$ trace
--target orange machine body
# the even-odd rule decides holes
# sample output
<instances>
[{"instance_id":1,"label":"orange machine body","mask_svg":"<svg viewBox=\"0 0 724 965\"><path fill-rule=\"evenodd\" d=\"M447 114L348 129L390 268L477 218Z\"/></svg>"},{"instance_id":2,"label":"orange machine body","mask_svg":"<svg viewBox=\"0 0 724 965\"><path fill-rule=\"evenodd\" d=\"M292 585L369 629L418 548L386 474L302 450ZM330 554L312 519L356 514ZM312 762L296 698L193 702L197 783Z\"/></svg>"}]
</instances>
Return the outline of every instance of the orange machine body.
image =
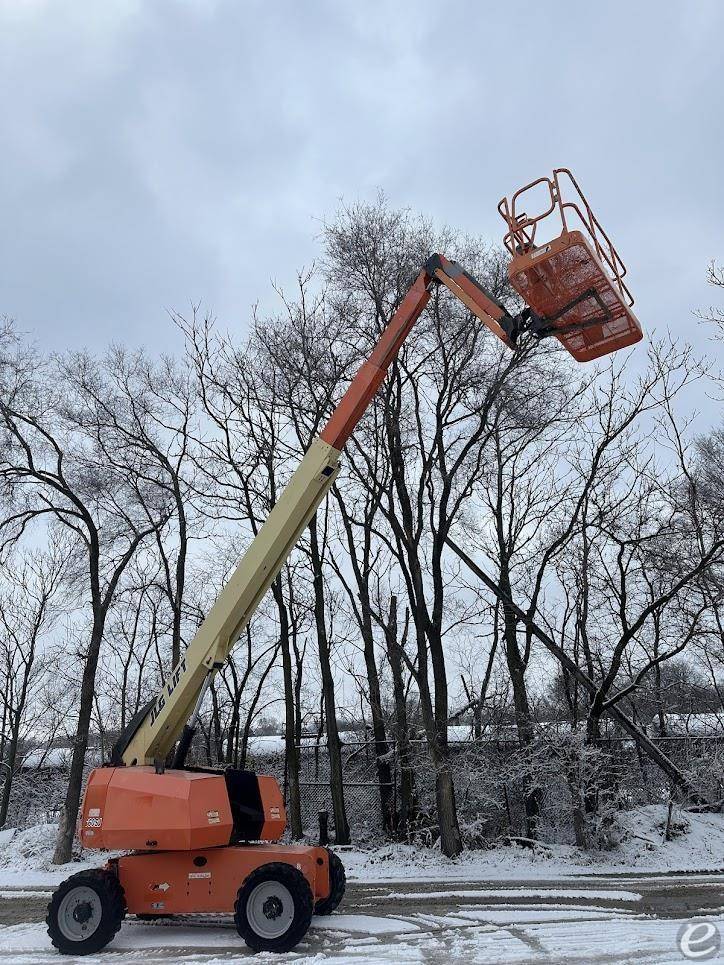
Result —
<instances>
[{"instance_id":1,"label":"orange machine body","mask_svg":"<svg viewBox=\"0 0 724 965\"><path fill-rule=\"evenodd\" d=\"M327 898L330 892L329 858L326 849L319 847L261 844L158 853L136 853L112 860L107 867L116 872L125 895L128 911L133 914L170 915L204 913L233 913L238 891L245 879L259 866L272 862L283 862L300 870L309 883L315 902Z\"/></svg>"},{"instance_id":2,"label":"orange machine body","mask_svg":"<svg viewBox=\"0 0 724 965\"><path fill-rule=\"evenodd\" d=\"M240 833L238 818L235 824L233 787L224 773L187 770L167 770L159 775L153 766L133 767L100 767L93 770L88 779L78 829L81 843L88 848L125 849L160 851L184 851L228 845L246 838L263 841L276 841L282 836L286 822L283 799L275 778L253 775L256 804L253 831L247 834Z\"/></svg>"}]
</instances>

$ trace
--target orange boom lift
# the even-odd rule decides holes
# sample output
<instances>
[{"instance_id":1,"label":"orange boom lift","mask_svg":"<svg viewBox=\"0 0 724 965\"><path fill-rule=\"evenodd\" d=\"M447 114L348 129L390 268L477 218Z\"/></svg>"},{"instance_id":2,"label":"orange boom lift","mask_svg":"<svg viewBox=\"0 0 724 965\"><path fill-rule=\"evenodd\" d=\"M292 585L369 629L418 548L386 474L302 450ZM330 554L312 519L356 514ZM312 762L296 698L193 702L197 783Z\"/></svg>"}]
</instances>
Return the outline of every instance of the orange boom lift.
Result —
<instances>
[{"instance_id":1,"label":"orange boom lift","mask_svg":"<svg viewBox=\"0 0 724 965\"><path fill-rule=\"evenodd\" d=\"M317 439L311 445L280 498L157 696L132 720L115 745L110 762L90 773L79 819L79 837L84 847L130 851L99 869L74 875L57 888L48 907L47 926L54 945L63 953L82 955L97 952L114 938L127 911L143 918L206 913L233 913L238 933L254 951L287 951L295 946L307 931L313 914L331 914L343 898L346 877L340 859L326 847L280 844L285 828L284 800L276 780L247 771L187 767L185 762L206 690L339 473L341 451L383 381L402 344L438 285L443 284L512 351L524 336L555 337L579 362L594 359L637 342L643 336L624 279L625 267L567 169L557 169L550 178L540 178L500 202L499 209L507 224L504 242L512 256L508 277L528 307L513 315L458 264L436 253L428 259ZM545 198L541 213L532 217L520 211L522 199L542 190ZM164 764L173 751L172 767Z\"/></svg>"}]
</instances>

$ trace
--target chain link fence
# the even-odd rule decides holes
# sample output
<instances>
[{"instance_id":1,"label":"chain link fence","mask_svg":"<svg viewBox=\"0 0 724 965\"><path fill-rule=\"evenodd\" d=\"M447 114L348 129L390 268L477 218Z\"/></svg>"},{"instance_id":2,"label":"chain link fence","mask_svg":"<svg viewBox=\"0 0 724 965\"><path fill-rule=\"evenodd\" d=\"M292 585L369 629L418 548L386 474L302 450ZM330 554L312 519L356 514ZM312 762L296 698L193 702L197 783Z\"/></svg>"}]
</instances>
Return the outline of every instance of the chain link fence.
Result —
<instances>
[{"instance_id":1,"label":"chain link fence","mask_svg":"<svg viewBox=\"0 0 724 965\"><path fill-rule=\"evenodd\" d=\"M537 783L540 810L539 829L541 840L553 843L573 843L571 784L560 752L563 742L550 739L538 742L534 754L522 750L516 741L481 739L450 743L449 750L460 821L471 844L503 835L523 835L525 831L524 787ZM671 788L663 773L641 753L632 739L608 738L597 742L598 757L594 761L620 809L669 800ZM353 839L357 844L372 843L385 837L374 742L361 738L357 741L346 740L341 748L345 805ZM37 824L58 822L68 777L66 768L22 769L14 776L7 825L22 828ZM711 801L724 801L724 737L661 737L655 742ZM329 755L324 739L304 741L299 747L302 820L306 836L314 840L319 832L319 811L326 811L334 834ZM424 740L412 741L409 766L414 776L418 819L416 826L416 839L433 841L436 836L435 806L435 775ZM287 798L287 779L284 752L278 748L270 752L250 753L246 767L276 777ZM401 761L395 742L389 742L387 760L391 774L389 790L395 812L399 807Z\"/></svg>"},{"instance_id":2,"label":"chain link fence","mask_svg":"<svg viewBox=\"0 0 724 965\"><path fill-rule=\"evenodd\" d=\"M523 836L526 828L525 787L531 783L538 789L540 839L553 843L573 843L572 786L566 762L560 758L560 740L537 741L534 752L522 749L517 741L482 739L449 743L450 766L453 773L460 821L472 842L504 835ZM604 738L595 744L599 753L591 765L599 772L583 782L606 788L619 809L667 801L672 793L671 785L660 769L641 753L634 741L624 738ZM345 741L341 748L345 809L355 843L373 842L385 836L373 740ZM724 801L724 737L669 737L655 741L671 760L690 777L707 800ZM316 836L320 811L327 811L333 829L329 755L324 742L306 742L298 747L303 828L310 837ZM418 819L415 836L433 841L436 835L435 805L435 775L424 740L412 741L409 765L414 775ZM253 769L276 776L287 796L283 754L254 756ZM401 762L396 744L390 741L387 759L392 777L390 788L394 810L398 809Z\"/></svg>"}]
</instances>

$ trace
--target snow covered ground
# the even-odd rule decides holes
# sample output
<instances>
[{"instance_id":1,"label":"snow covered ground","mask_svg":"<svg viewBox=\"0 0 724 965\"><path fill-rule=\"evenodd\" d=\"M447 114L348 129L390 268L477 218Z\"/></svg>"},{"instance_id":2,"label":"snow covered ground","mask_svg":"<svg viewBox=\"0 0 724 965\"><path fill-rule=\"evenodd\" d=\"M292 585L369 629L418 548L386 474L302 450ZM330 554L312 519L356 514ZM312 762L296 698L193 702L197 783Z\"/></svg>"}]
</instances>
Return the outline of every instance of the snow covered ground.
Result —
<instances>
[{"instance_id":1,"label":"snow covered ground","mask_svg":"<svg viewBox=\"0 0 724 965\"><path fill-rule=\"evenodd\" d=\"M452 908L442 914L418 913L381 916L345 914L314 920L308 935L296 951L285 956L251 955L239 939L230 921L170 924L127 921L107 952L77 960L88 965L184 962L212 965L239 961L341 964L365 961L366 965L381 963L445 963L457 961L475 963L603 963L662 963L686 961L677 947L677 938L686 920L649 918L631 911L613 910L592 905L548 906L533 903L529 905L469 905ZM40 923L14 925L0 931L0 960L20 965L50 965L58 960ZM724 914L706 918L714 926L724 930Z\"/></svg>"},{"instance_id":2,"label":"snow covered ground","mask_svg":"<svg viewBox=\"0 0 724 965\"><path fill-rule=\"evenodd\" d=\"M622 814L620 821L620 844L615 850L583 852L573 846L553 845L531 849L518 846L500 847L482 851L466 852L454 861L448 860L437 851L401 845L391 845L364 852L351 849L342 855L350 880L390 882L409 880L426 881L474 881L500 878L504 880L546 878L555 875L619 874L627 872L708 871L724 870L724 815L674 812L675 837L667 843L664 839L666 808L662 806L647 806Z\"/></svg>"},{"instance_id":3,"label":"snow covered ground","mask_svg":"<svg viewBox=\"0 0 724 965\"><path fill-rule=\"evenodd\" d=\"M341 849L351 887L340 914L317 919L297 951L285 956L255 956L254 962L345 963L442 963L464 961L475 963L664 963L685 961L676 938L698 918L724 932L724 818L720 815L676 814L676 839L663 841L664 808L650 807L623 816L620 846L611 852L583 853L571 847L542 847L533 851L516 846L467 853L453 862L434 851L395 844L368 851ZM85 853L82 861L59 869L50 864L55 828L44 826L0 835L0 920L11 923L0 929L0 964L47 965L60 961L50 946L42 920L49 889L78 868L102 864L103 856ZM184 962L209 965L252 959L227 916L146 923L129 918L106 952L80 960L88 965ZM724 962L719 955L703 960Z\"/></svg>"}]
</instances>

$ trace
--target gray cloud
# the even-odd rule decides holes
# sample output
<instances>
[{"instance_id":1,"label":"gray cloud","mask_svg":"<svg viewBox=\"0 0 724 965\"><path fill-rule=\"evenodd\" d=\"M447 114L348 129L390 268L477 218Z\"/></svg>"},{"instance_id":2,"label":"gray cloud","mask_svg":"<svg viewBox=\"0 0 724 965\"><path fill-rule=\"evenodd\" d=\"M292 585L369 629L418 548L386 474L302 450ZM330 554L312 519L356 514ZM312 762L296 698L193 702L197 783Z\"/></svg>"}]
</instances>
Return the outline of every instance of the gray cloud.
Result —
<instances>
[{"instance_id":1,"label":"gray cloud","mask_svg":"<svg viewBox=\"0 0 724 965\"><path fill-rule=\"evenodd\" d=\"M271 305L270 278L290 286L296 268L315 258L319 217L331 213L338 199L370 198L382 187L393 204L406 205L469 232L500 238L497 199L519 184L562 163L575 170L628 263L639 315L647 329L666 327L702 342L690 310L711 300L703 277L707 260L724 256L721 46L724 9L720 3L519 3L173 2L56 3L0 1L0 136L2 140L0 310L53 346L103 345L114 338L161 349L176 338L164 312L203 299L231 327L243 328L253 302Z\"/></svg>"}]
</instances>

